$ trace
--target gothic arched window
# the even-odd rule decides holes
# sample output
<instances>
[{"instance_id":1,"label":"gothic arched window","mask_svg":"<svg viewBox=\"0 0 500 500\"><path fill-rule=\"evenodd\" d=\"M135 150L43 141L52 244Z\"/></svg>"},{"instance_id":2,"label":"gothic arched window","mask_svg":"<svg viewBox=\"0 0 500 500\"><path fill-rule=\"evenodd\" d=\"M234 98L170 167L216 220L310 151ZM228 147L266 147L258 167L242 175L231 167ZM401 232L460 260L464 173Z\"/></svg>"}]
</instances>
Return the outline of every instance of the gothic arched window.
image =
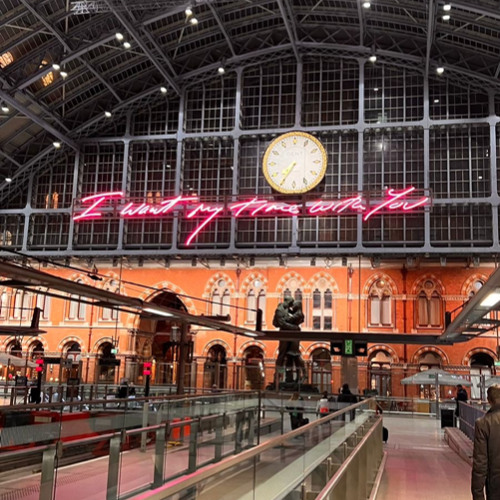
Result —
<instances>
[{"instance_id":1,"label":"gothic arched window","mask_svg":"<svg viewBox=\"0 0 500 500\"><path fill-rule=\"evenodd\" d=\"M437 289L435 283L431 280L426 280L420 289L417 294L416 321L417 327L426 328L440 328L443 324L443 307L441 295Z\"/></svg>"},{"instance_id":2,"label":"gothic arched window","mask_svg":"<svg viewBox=\"0 0 500 500\"><path fill-rule=\"evenodd\" d=\"M217 282L214 286L211 299L212 305L212 315L222 315L224 316L230 314L230 293L225 280L221 278Z\"/></svg>"},{"instance_id":3,"label":"gothic arched window","mask_svg":"<svg viewBox=\"0 0 500 500\"><path fill-rule=\"evenodd\" d=\"M266 292L263 286L262 280L256 278L251 284L248 291L247 296L247 312L246 319L247 323L256 324L256 313L257 309L261 309L263 313L263 318L265 318L266 306Z\"/></svg>"},{"instance_id":4,"label":"gothic arched window","mask_svg":"<svg viewBox=\"0 0 500 500\"><path fill-rule=\"evenodd\" d=\"M387 327L392 326L393 322L392 305L392 291L386 280L382 279L378 279L371 287L369 292L368 307L368 325L374 327Z\"/></svg>"}]
</instances>

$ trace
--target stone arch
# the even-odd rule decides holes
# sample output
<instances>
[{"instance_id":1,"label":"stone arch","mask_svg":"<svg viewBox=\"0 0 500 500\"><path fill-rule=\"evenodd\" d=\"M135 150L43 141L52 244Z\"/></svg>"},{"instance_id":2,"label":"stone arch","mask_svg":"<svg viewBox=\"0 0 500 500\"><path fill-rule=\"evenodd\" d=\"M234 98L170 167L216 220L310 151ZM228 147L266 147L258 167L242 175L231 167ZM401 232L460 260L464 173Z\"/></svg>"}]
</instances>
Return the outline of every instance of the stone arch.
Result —
<instances>
[{"instance_id":1,"label":"stone arch","mask_svg":"<svg viewBox=\"0 0 500 500\"><path fill-rule=\"evenodd\" d=\"M260 348L263 352L264 354L264 358L267 358L266 354L266 346L263 342L255 340L249 340L241 345L238 351L238 357L242 359L244 351L248 348L255 346Z\"/></svg>"},{"instance_id":2,"label":"stone arch","mask_svg":"<svg viewBox=\"0 0 500 500\"><path fill-rule=\"evenodd\" d=\"M462 285L461 289L460 294L466 298L467 301L468 297L468 294L473 283L477 281L481 281L485 284L488 279L486 275L478 273L474 273L465 280Z\"/></svg>"},{"instance_id":3,"label":"stone arch","mask_svg":"<svg viewBox=\"0 0 500 500\"><path fill-rule=\"evenodd\" d=\"M440 295L442 299L445 293L445 288L442 281L435 276L434 274L430 273L426 273L413 283L410 290L412 295L416 295L422 290L426 291L423 285L427 280L432 281L435 285L435 289Z\"/></svg>"},{"instance_id":4,"label":"stone arch","mask_svg":"<svg viewBox=\"0 0 500 500\"><path fill-rule=\"evenodd\" d=\"M279 295L283 293L286 285L290 280L295 278L299 283L298 287L303 289L306 294L307 284L303 277L298 273L294 271L289 271L282 276L279 281L276 289Z\"/></svg>"},{"instance_id":5,"label":"stone arch","mask_svg":"<svg viewBox=\"0 0 500 500\"><path fill-rule=\"evenodd\" d=\"M445 352L441 349L434 346L423 346L417 350L413 355L411 359L411 364L418 364L419 358L423 355L428 352L432 352L438 355L442 360L444 365L449 365L449 359Z\"/></svg>"},{"instance_id":6,"label":"stone arch","mask_svg":"<svg viewBox=\"0 0 500 500\"><path fill-rule=\"evenodd\" d=\"M11 336L6 337L1 341L0 345L3 351L6 351L6 347L13 341L17 340L16 336L15 335L11 335ZM24 341L22 344L21 342L22 352L25 352L25 347L26 345Z\"/></svg>"},{"instance_id":7,"label":"stone arch","mask_svg":"<svg viewBox=\"0 0 500 500\"><path fill-rule=\"evenodd\" d=\"M271 358L269 359L277 359L279 354L279 345L273 350L273 354ZM301 342L299 345L299 349L302 359L305 360L304 355L306 351Z\"/></svg>"},{"instance_id":8,"label":"stone arch","mask_svg":"<svg viewBox=\"0 0 500 500\"><path fill-rule=\"evenodd\" d=\"M390 289L393 296L398 294L397 286L394 280L388 274L381 272L376 272L367 279L363 288L362 294L366 296L368 295L372 287L376 282L380 280L384 280Z\"/></svg>"},{"instance_id":9,"label":"stone arch","mask_svg":"<svg viewBox=\"0 0 500 500\"><path fill-rule=\"evenodd\" d=\"M104 273L104 277L103 281L100 282L99 287L104 290L106 286L112 281L116 281L116 282L118 286L119 293L122 295L127 296L127 291L125 287L124 287L120 277L117 273L111 270Z\"/></svg>"},{"instance_id":10,"label":"stone arch","mask_svg":"<svg viewBox=\"0 0 500 500\"><path fill-rule=\"evenodd\" d=\"M268 279L262 273L258 272L252 272L244 279L241 285L240 289L243 296L246 296L251 285L256 279L262 280L262 288L266 290L268 289Z\"/></svg>"},{"instance_id":11,"label":"stone arch","mask_svg":"<svg viewBox=\"0 0 500 500\"><path fill-rule=\"evenodd\" d=\"M180 300L186 308L189 314L195 315L200 311L198 311L194 302L180 287L170 282L165 281L158 283L153 285L149 288L144 290L137 298L145 302L151 302L156 297L166 292L178 295ZM138 329L141 321L140 315L134 314L136 315L128 315L124 326L130 329ZM149 292L151 288L157 289L154 293Z\"/></svg>"},{"instance_id":12,"label":"stone arch","mask_svg":"<svg viewBox=\"0 0 500 500\"><path fill-rule=\"evenodd\" d=\"M399 358L396 352L393 348L388 345L384 344L377 344L368 348L367 354L367 358L370 359L371 355L378 351L384 351L388 353L391 357L394 364L399 363Z\"/></svg>"},{"instance_id":13,"label":"stone arch","mask_svg":"<svg viewBox=\"0 0 500 500\"><path fill-rule=\"evenodd\" d=\"M205 290L203 294L204 297L207 298L211 297L211 293L216 283L221 279L226 280L227 287L230 293L234 297L236 290L233 279L227 273L221 272L217 272L212 275L205 286Z\"/></svg>"},{"instance_id":14,"label":"stone arch","mask_svg":"<svg viewBox=\"0 0 500 500\"><path fill-rule=\"evenodd\" d=\"M325 342L313 342L312 344L308 346L309 347L302 352L307 355L307 359L310 359L312 352L318 349L324 348L330 352L330 344Z\"/></svg>"},{"instance_id":15,"label":"stone arch","mask_svg":"<svg viewBox=\"0 0 500 500\"><path fill-rule=\"evenodd\" d=\"M321 271L316 273L310 278L305 287L305 293L312 293L313 288L321 279L325 279L330 286L333 294L339 294L340 292L339 287L336 281L331 274L325 271Z\"/></svg>"},{"instance_id":16,"label":"stone arch","mask_svg":"<svg viewBox=\"0 0 500 500\"><path fill-rule=\"evenodd\" d=\"M38 335L40 336L33 337L29 337L23 340L22 344L23 348L23 353L24 351L28 352L30 345L36 341L41 343L45 352L49 352L49 348L48 343L45 337Z\"/></svg>"},{"instance_id":17,"label":"stone arch","mask_svg":"<svg viewBox=\"0 0 500 500\"><path fill-rule=\"evenodd\" d=\"M470 361L471 359L475 354L482 353L489 355L494 360L498 360L498 357L495 352L491 349L486 348L482 347L475 347L477 348L473 348L465 354L462 360L462 364L466 366L470 366Z\"/></svg>"},{"instance_id":18,"label":"stone arch","mask_svg":"<svg viewBox=\"0 0 500 500\"><path fill-rule=\"evenodd\" d=\"M233 356L231 348L227 342L221 339L212 339L205 345L202 352L202 356L206 358L211 347L215 345L219 345L223 346L226 351L228 359L232 357Z\"/></svg>"},{"instance_id":19,"label":"stone arch","mask_svg":"<svg viewBox=\"0 0 500 500\"><path fill-rule=\"evenodd\" d=\"M103 337L97 340L94 344L92 348L92 353L98 353L100 346L106 343L111 343L112 345L114 340L112 337L108 336L107 337Z\"/></svg>"},{"instance_id":20,"label":"stone arch","mask_svg":"<svg viewBox=\"0 0 500 500\"><path fill-rule=\"evenodd\" d=\"M79 280L80 281L84 284L94 286L95 282L91 280L90 279L86 274L80 272L76 272L71 275L67 278L65 278L69 281L75 282Z\"/></svg>"},{"instance_id":21,"label":"stone arch","mask_svg":"<svg viewBox=\"0 0 500 500\"><path fill-rule=\"evenodd\" d=\"M63 352L64 346L65 346L70 343L74 342L79 344L81 351L82 356L84 355L82 354L87 353L87 351L84 342L80 337L74 336L67 336L60 341L57 347L57 351L61 353Z\"/></svg>"}]
</instances>

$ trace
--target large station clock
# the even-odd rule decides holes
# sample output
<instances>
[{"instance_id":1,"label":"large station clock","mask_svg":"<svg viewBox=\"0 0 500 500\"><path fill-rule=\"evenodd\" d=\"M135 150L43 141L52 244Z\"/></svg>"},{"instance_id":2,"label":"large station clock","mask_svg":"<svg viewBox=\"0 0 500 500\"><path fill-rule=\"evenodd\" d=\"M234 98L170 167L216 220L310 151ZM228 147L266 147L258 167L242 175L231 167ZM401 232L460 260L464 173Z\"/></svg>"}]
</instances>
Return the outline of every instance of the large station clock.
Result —
<instances>
[{"instance_id":1,"label":"large station clock","mask_svg":"<svg viewBox=\"0 0 500 500\"><path fill-rule=\"evenodd\" d=\"M317 138L307 133L295 131L283 134L272 141L265 153L263 163L263 172L267 181L274 190L286 194L295 194L308 192L316 187L322 180L326 172L327 156L325 149Z\"/></svg>"}]
</instances>

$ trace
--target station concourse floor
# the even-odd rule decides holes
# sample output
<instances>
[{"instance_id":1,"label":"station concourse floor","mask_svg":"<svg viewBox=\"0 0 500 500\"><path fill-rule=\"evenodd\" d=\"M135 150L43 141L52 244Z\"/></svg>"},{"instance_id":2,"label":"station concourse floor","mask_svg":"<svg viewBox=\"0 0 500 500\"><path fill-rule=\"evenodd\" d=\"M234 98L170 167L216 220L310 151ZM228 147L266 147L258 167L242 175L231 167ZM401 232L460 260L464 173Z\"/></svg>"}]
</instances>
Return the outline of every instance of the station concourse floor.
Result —
<instances>
[{"instance_id":1,"label":"station concourse floor","mask_svg":"<svg viewBox=\"0 0 500 500\"><path fill-rule=\"evenodd\" d=\"M471 467L454 452L444 441L444 431L440 426L440 420L427 417L397 417L384 414L383 418L385 427L389 429L389 439L383 450L387 453L385 468L383 473L376 500L419 500L432 498L438 500L470 500L472 496L470 490Z\"/></svg>"}]
</instances>

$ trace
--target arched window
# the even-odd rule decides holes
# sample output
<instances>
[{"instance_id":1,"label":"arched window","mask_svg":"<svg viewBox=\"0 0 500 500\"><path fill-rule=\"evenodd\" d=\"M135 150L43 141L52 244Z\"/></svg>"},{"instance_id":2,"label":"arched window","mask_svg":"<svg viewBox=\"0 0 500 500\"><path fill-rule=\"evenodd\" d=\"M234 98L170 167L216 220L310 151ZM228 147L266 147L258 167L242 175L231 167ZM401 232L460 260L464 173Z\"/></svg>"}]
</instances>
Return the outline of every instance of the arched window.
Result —
<instances>
[{"instance_id":1,"label":"arched window","mask_svg":"<svg viewBox=\"0 0 500 500\"><path fill-rule=\"evenodd\" d=\"M304 313L305 318L305 322L301 326L302 329L309 322L309 318L307 317L306 306L303 300L303 292L300 286L300 282L296 277L292 277L287 281L286 286L283 290L283 295L281 301L288 297L293 298L293 300L298 302L302 302L302 309Z\"/></svg>"},{"instance_id":2,"label":"arched window","mask_svg":"<svg viewBox=\"0 0 500 500\"><path fill-rule=\"evenodd\" d=\"M44 353L44 351L43 344L39 341L34 341L29 347L28 351L29 359L34 360L32 359L37 359L43 357Z\"/></svg>"},{"instance_id":3,"label":"arched window","mask_svg":"<svg viewBox=\"0 0 500 500\"><path fill-rule=\"evenodd\" d=\"M75 294L70 295L68 308L67 319L72 320L77 320L81 321L85 320L86 314L86 304L82 301L82 297ZM82 283L82 280L77 280L76 283Z\"/></svg>"},{"instance_id":4,"label":"arched window","mask_svg":"<svg viewBox=\"0 0 500 500\"><path fill-rule=\"evenodd\" d=\"M482 287L484 284L485 283L481 280L475 280L470 286L468 291L468 295L469 299L473 297Z\"/></svg>"},{"instance_id":5,"label":"arched window","mask_svg":"<svg viewBox=\"0 0 500 500\"><path fill-rule=\"evenodd\" d=\"M368 309L368 324L372 327L388 327L393 325L392 302L392 291L385 279L378 279L371 287L369 292Z\"/></svg>"},{"instance_id":6,"label":"arched window","mask_svg":"<svg viewBox=\"0 0 500 500\"><path fill-rule=\"evenodd\" d=\"M17 340L13 340L8 344L6 348L6 352L12 356L21 358L22 356L22 348L21 343Z\"/></svg>"},{"instance_id":7,"label":"arched window","mask_svg":"<svg viewBox=\"0 0 500 500\"><path fill-rule=\"evenodd\" d=\"M255 324L256 320L256 310L261 309L263 313L263 318L265 318L266 306L266 293L263 287L263 282L259 279L255 279L251 284L247 294L247 313L246 317L247 323Z\"/></svg>"},{"instance_id":8,"label":"arched window","mask_svg":"<svg viewBox=\"0 0 500 500\"><path fill-rule=\"evenodd\" d=\"M212 315L226 315L230 314L230 293L225 280L220 278L215 285L213 290L211 299L212 303Z\"/></svg>"},{"instance_id":9,"label":"arched window","mask_svg":"<svg viewBox=\"0 0 500 500\"><path fill-rule=\"evenodd\" d=\"M210 347L204 367L204 387L208 387L213 388L215 384L218 389L227 387L227 353L225 348L219 344L215 344Z\"/></svg>"},{"instance_id":10,"label":"arched window","mask_svg":"<svg viewBox=\"0 0 500 500\"><path fill-rule=\"evenodd\" d=\"M440 328L443 324L443 308L441 295L438 291L434 282L430 280L426 280L422 287L417 294L417 309L416 307L417 316L416 320L417 327L424 328Z\"/></svg>"},{"instance_id":11,"label":"arched window","mask_svg":"<svg viewBox=\"0 0 500 500\"><path fill-rule=\"evenodd\" d=\"M3 290L0 295L0 318L3 319L7 319L9 316L9 304L10 294L5 290Z\"/></svg>"},{"instance_id":12,"label":"arched window","mask_svg":"<svg viewBox=\"0 0 500 500\"><path fill-rule=\"evenodd\" d=\"M14 297L14 308L11 316L15 319L20 319L25 320L29 318L32 310L32 293L24 290L17 290Z\"/></svg>"},{"instance_id":13,"label":"arched window","mask_svg":"<svg viewBox=\"0 0 500 500\"><path fill-rule=\"evenodd\" d=\"M391 395L391 366L392 358L388 352L384 350L378 350L370 355L368 363L370 390L381 396L386 397Z\"/></svg>"},{"instance_id":14,"label":"arched window","mask_svg":"<svg viewBox=\"0 0 500 500\"><path fill-rule=\"evenodd\" d=\"M313 291L312 300L313 304L312 311L312 326L314 330L331 330L333 327L333 296L332 292L329 288L323 289L317 288Z\"/></svg>"},{"instance_id":15,"label":"arched window","mask_svg":"<svg viewBox=\"0 0 500 500\"><path fill-rule=\"evenodd\" d=\"M101 314L100 318L104 321L118 321L118 312L115 308L103 307L101 310ZM104 287L105 290L115 293L119 293L120 291L119 283L115 280L111 279Z\"/></svg>"},{"instance_id":16,"label":"arched window","mask_svg":"<svg viewBox=\"0 0 500 500\"><path fill-rule=\"evenodd\" d=\"M50 316L50 312L51 300L50 296L46 295L43 293L39 293L37 296L37 301L36 306L38 307L42 310L41 315L41 319L45 320L49 320Z\"/></svg>"},{"instance_id":17,"label":"arched window","mask_svg":"<svg viewBox=\"0 0 500 500\"><path fill-rule=\"evenodd\" d=\"M327 390L330 393L332 385L332 379L331 356L330 352L324 348L316 348L311 354L312 365L311 368L311 377L312 383L320 392Z\"/></svg>"},{"instance_id":18,"label":"arched window","mask_svg":"<svg viewBox=\"0 0 500 500\"><path fill-rule=\"evenodd\" d=\"M97 379L98 383L113 383L115 380L119 364L116 361L116 357L113 351L113 344L110 342L105 342L100 345L99 350L98 360L97 367Z\"/></svg>"},{"instance_id":19,"label":"arched window","mask_svg":"<svg viewBox=\"0 0 500 500\"><path fill-rule=\"evenodd\" d=\"M261 348L257 346L251 346L244 350L243 356L245 367L244 389L253 389L260 390L264 388L265 377L264 354Z\"/></svg>"}]
</instances>

